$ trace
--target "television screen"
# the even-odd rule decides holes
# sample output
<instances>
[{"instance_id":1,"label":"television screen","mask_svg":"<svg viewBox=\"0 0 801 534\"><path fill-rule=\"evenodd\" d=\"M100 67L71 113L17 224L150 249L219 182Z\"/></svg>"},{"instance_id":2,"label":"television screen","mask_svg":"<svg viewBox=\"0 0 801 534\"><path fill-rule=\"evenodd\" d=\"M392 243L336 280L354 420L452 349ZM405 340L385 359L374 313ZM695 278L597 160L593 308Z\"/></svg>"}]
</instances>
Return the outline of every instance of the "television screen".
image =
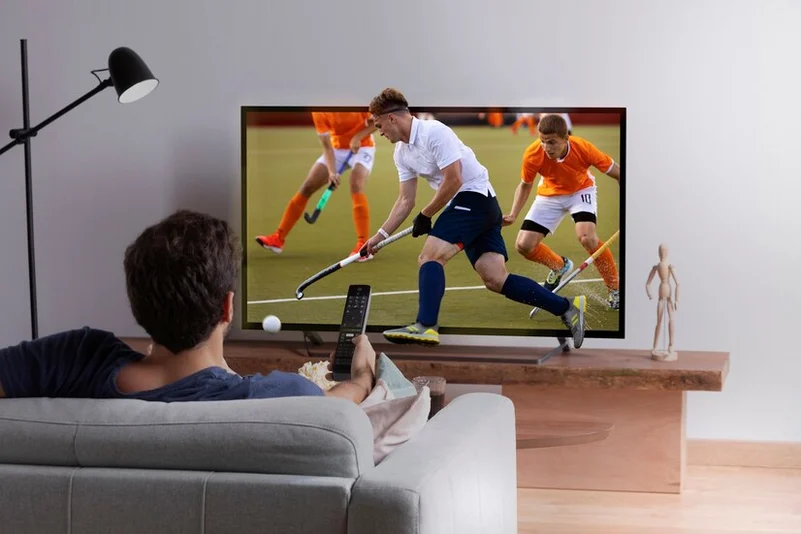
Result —
<instances>
[{"instance_id":1,"label":"television screen","mask_svg":"<svg viewBox=\"0 0 801 534\"><path fill-rule=\"evenodd\" d=\"M368 109L345 107L246 107L242 108L242 234L244 255L242 298L245 329L262 329L262 319L270 314L280 317L283 330L336 331L339 327L346 295L350 284L369 284L373 291L367 332L378 332L415 323L418 306L418 259L427 236L406 236L384 247L368 261L355 261L310 285L299 300L295 292L304 280L354 254L363 238L374 236L399 197L400 176L393 157L396 146L377 132L371 132ZM561 273L564 280L585 263L599 246L607 245L597 257L557 292L566 297L586 295L586 337L624 338L625 284L625 108L410 108L415 121L438 121L450 127L486 169L504 215L510 215L519 184L529 184L529 196L514 221L502 227L509 272L546 284ZM488 290L462 250L444 267L446 287L438 318L440 335L562 336L568 332L558 316L542 311L531 316L532 307ZM395 233L411 226L415 215L430 201L436 191L421 177L417 181L415 207ZM570 130L563 143L541 140L540 126L560 123L546 116L559 115ZM330 167L339 173L340 184L327 194ZM559 180L572 181L574 194L561 194ZM327 161L323 148L325 138L332 144L331 161ZM536 198L538 203L536 220L526 220ZM613 162L620 168L620 181L610 176ZM537 233L544 236L539 245L530 246ZM317 210L324 195L328 198L321 210Z\"/></svg>"}]
</instances>

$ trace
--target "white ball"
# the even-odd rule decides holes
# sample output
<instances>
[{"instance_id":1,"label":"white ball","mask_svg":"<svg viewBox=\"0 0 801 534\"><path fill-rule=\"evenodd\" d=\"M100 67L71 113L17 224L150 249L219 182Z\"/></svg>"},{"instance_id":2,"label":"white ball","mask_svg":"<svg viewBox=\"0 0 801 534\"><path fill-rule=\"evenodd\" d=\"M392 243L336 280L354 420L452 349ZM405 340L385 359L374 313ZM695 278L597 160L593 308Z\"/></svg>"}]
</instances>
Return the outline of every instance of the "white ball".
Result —
<instances>
[{"instance_id":1,"label":"white ball","mask_svg":"<svg viewBox=\"0 0 801 534\"><path fill-rule=\"evenodd\" d=\"M273 315L268 315L263 319L262 324L264 330L270 333L276 333L280 331L281 327L281 321L277 316Z\"/></svg>"}]
</instances>

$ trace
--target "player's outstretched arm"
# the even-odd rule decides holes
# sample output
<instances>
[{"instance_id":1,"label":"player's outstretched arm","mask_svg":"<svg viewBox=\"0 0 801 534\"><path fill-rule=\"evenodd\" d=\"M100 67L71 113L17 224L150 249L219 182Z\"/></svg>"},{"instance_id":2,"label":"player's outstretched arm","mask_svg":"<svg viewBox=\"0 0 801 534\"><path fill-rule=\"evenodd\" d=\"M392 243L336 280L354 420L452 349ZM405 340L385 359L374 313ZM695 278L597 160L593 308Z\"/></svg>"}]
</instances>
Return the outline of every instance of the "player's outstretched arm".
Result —
<instances>
[{"instance_id":1,"label":"player's outstretched arm","mask_svg":"<svg viewBox=\"0 0 801 534\"><path fill-rule=\"evenodd\" d=\"M376 354L366 335L356 336L352 341L356 346L351 367L351 380L341 382L326 392L326 396L338 397L348 399L358 404L362 402L372 390L375 384L375 366Z\"/></svg>"},{"instance_id":2,"label":"player's outstretched arm","mask_svg":"<svg viewBox=\"0 0 801 534\"><path fill-rule=\"evenodd\" d=\"M370 118L365 122L367 123L365 127L355 134L351 140L350 148L353 153L358 153L362 140L373 134L377 129L374 122L374 119Z\"/></svg>"},{"instance_id":3,"label":"player's outstretched arm","mask_svg":"<svg viewBox=\"0 0 801 534\"><path fill-rule=\"evenodd\" d=\"M609 169L606 173L606 174L620 183L620 167L617 162L614 162L611 169Z\"/></svg>"},{"instance_id":4,"label":"player's outstretched arm","mask_svg":"<svg viewBox=\"0 0 801 534\"><path fill-rule=\"evenodd\" d=\"M521 180L515 190L513 204L510 213L504 217L503 225L509 225L514 223L523 207L524 207L529 197L534 184Z\"/></svg>"},{"instance_id":5,"label":"player's outstretched arm","mask_svg":"<svg viewBox=\"0 0 801 534\"><path fill-rule=\"evenodd\" d=\"M337 188L339 184L339 176L337 173L334 149L331 143L330 134L318 135L323 149L323 153L329 174L329 183L334 183Z\"/></svg>"},{"instance_id":6,"label":"player's outstretched arm","mask_svg":"<svg viewBox=\"0 0 801 534\"><path fill-rule=\"evenodd\" d=\"M366 253L374 254L376 245L385 238L394 233L408 216L414 208L416 198L417 178L412 178L400 182L399 190L399 194L391 211L386 220L375 235L369 239L365 246ZM381 231L385 232L388 235L383 235Z\"/></svg>"}]
</instances>

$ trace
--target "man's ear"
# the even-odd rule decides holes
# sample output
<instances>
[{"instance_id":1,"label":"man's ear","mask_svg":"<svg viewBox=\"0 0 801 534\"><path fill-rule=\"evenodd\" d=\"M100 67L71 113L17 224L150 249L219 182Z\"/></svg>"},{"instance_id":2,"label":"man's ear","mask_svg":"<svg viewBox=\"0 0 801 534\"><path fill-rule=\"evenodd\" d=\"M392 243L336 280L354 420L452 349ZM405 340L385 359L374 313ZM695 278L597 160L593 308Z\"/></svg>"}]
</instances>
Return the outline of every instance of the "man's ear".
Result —
<instances>
[{"instance_id":1,"label":"man's ear","mask_svg":"<svg viewBox=\"0 0 801 534\"><path fill-rule=\"evenodd\" d=\"M234 311L234 292L228 292L228 293L224 301L224 318L225 322L230 323L233 321Z\"/></svg>"}]
</instances>

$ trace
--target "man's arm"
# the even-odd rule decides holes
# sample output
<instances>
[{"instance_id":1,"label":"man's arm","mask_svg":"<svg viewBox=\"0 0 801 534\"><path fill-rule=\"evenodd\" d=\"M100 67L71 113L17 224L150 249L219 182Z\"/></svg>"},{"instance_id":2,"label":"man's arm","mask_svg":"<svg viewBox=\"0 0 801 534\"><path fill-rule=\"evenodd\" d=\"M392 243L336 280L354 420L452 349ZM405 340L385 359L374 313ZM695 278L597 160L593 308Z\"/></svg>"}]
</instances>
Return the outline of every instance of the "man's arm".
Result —
<instances>
[{"instance_id":1,"label":"man's arm","mask_svg":"<svg viewBox=\"0 0 801 534\"><path fill-rule=\"evenodd\" d=\"M526 203L533 187L533 183L526 182L521 180L515 191L513 203L509 216L509 220L508 223L505 219L504 223L509 224L513 223L518 217L520 212Z\"/></svg>"},{"instance_id":2,"label":"man's arm","mask_svg":"<svg viewBox=\"0 0 801 534\"><path fill-rule=\"evenodd\" d=\"M351 379L340 383L325 392L326 396L338 397L348 399L358 404L366 398L372 390L375 384L375 364L376 354L366 335L356 336L352 341L356 346L351 366Z\"/></svg>"},{"instance_id":3,"label":"man's arm","mask_svg":"<svg viewBox=\"0 0 801 534\"><path fill-rule=\"evenodd\" d=\"M140 354L134 351L109 332L87 328L83 328L44 336L32 341L25 341L13 346L0 349L0 376L2 380L3 396L8 398L25 397L95 397L102 388L107 378L122 358L127 360L141 358Z\"/></svg>"},{"instance_id":4,"label":"man's arm","mask_svg":"<svg viewBox=\"0 0 801 534\"><path fill-rule=\"evenodd\" d=\"M319 137L323 149L323 153L329 173L329 183L334 183L337 187L339 184L339 177L337 173L335 156L333 147L331 143L330 134L326 133L327 134L320 134Z\"/></svg>"},{"instance_id":5,"label":"man's arm","mask_svg":"<svg viewBox=\"0 0 801 534\"><path fill-rule=\"evenodd\" d=\"M613 162L612 167L604 174L606 174L620 183L620 167L617 162Z\"/></svg>"},{"instance_id":6,"label":"man's arm","mask_svg":"<svg viewBox=\"0 0 801 534\"><path fill-rule=\"evenodd\" d=\"M355 153L359 150L362 140L374 133L377 129L375 126L374 121L371 116L371 118L367 119L367 123L365 127L354 135L351 141L350 145L351 151Z\"/></svg>"},{"instance_id":7,"label":"man's arm","mask_svg":"<svg viewBox=\"0 0 801 534\"><path fill-rule=\"evenodd\" d=\"M403 222L409 215L414 208L416 200L417 177L412 179L400 182L399 190L399 194L393 207L385 222L381 227L390 235L396 231Z\"/></svg>"},{"instance_id":8,"label":"man's arm","mask_svg":"<svg viewBox=\"0 0 801 534\"><path fill-rule=\"evenodd\" d=\"M334 176L336 173L336 164L333 147L330 138L332 129L330 123L328 113L320 112L312 112L311 114L314 126L323 149L324 158L329 172L329 176Z\"/></svg>"},{"instance_id":9,"label":"man's arm","mask_svg":"<svg viewBox=\"0 0 801 534\"><path fill-rule=\"evenodd\" d=\"M359 252L363 255L375 254L377 244L391 235L409 215L414 207L416 201L417 181L417 174L415 170L403 162L396 145L393 160L397 169L400 182L399 189L399 194L386 220L379 229L365 244Z\"/></svg>"},{"instance_id":10,"label":"man's arm","mask_svg":"<svg viewBox=\"0 0 801 534\"><path fill-rule=\"evenodd\" d=\"M380 242L396 231L397 229L409 215L414 207L416 197L417 177L400 182L399 195L385 222L381 226L379 231L375 234L367 241L362 249L367 254L376 254L375 246ZM382 230L386 235L382 234Z\"/></svg>"},{"instance_id":11,"label":"man's arm","mask_svg":"<svg viewBox=\"0 0 801 534\"><path fill-rule=\"evenodd\" d=\"M593 166L600 171L614 179L620 183L620 167L610 156L599 149L592 143L587 141L585 145L580 145L585 147L587 151L588 159L587 163Z\"/></svg>"}]
</instances>

